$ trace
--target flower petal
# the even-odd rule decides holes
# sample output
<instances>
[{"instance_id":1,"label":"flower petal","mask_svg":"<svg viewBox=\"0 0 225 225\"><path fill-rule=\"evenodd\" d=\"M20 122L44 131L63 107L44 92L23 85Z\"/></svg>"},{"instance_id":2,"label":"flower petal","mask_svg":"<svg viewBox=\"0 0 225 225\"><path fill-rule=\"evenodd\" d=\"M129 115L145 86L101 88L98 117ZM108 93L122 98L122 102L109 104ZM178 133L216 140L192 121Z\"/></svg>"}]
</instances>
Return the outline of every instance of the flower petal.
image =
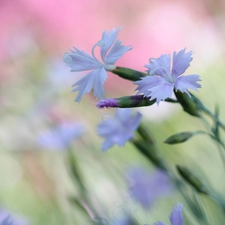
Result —
<instances>
[{"instance_id":1,"label":"flower petal","mask_svg":"<svg viewBox=\"0 0 225 225\"><path fill-rule=\"evenodd\" d=\"M80 49L75 48L75 51L71 51L71 53L68 53L64 55L64 62L69 66L70 66L72 72L84 71L89 70L96 69L103 66L100 62L95 59L94 58L83 51L79 50Z\"/></svg>"},{"instance_id":2,"label":"flower petal","mask_svg":"<svg viewBox=\"0 0 225 225\"><path fill-rule=\"evenodd\" d=\"M105 58L108 51L113 44L115 40L116 39L119 32L122 28L123 27L118 28L118 30L115 29L117 28L113 28L110 32L106 30L105 29L102 35L102 40L100 42L104 44L100 47L100 51L101 57L103 62L105 62Z\"/></svg>"},{"instance_id":3,"label":"flower petal","mask_svg":"<svg viewBox=\"0 0 225 225\"><path fill-rule=\"evenodd\" d=\"M180 203L178 203L178 205L174 207L174 208L170 216L171 225L183 225L183 220L182 213L183 205Z\"/></svg>"},{"instance_id":4,"label":"flower petal","mask_svg":"<svg viewBox=\"0 0 225 225\"><path fill-rule=\"evenodd\" d=\"M113 64L126 52L132 49L132 47L130 46L125 46L120 43L123 43L119 40L116 40L116 41L110 50L107 56L106 57L105 63L108 64Z\"/></svg>"},{"instance_id":5,"label":"flower petal","mask_svg":"<svg viewBox=\"0 0 225 225\"><path fill-rule=\"evenodd\" d=\"M188 89L191 89L197 91L197 88L199 88L202 86L196 82L201 81L200 76L195 74L191 74L193 75L189 75L178 77L176 82L175 85L176 90L181 90L179 91L184 92L188 94L189 94Z\"/></svg>"},{"instance_id":6,"label":"flower petal","mask_svg":"<svg viewBox=\"0 0 225 225\"><path fill-rule=\"evenodd\" d=\"M155 86L156 86L160 83L161 77L155 76L148 76L141 78L141 80L133 82L135 84L139 86L134 90L139 90L137 94L138 96L138 94L142 94L146 97L150 97L151 95L151 91L150 89Z\"/></svg>"},{"instance_id":7,"label":"flower petal","mask_svg":"<svg viewBox=\"0 0 225 225\"><path fill-rule=\"evenodd\" d=\"M84 77L73 85L73 86L77 86L74 90L73 88L73 92L77 91L79 92L75 100L75 101L80 102L81 99L83 95L90 92L93 87L94 89L94 96L97 98L104 98L104 89L103 85L107 77L107 74L104 68L100 68L90 72Z\"/></svg>"},{"instance_id":8,"label":"flower petal","mask_svg":"<svg viewBox=\"0 0 225 225\"><path fill-rule=\"evenodd\" d=\"M160 221L160 222L155 223L154 225L168 225L165 223Z\"/></svg>"},{"instance_id":9,"label":"flower petal","mask_svg":"<svg viewBox=\"0 0 225 225\"><path fill-rule=\"evenodd\" d=\"M156 99L157 105L162 100L164 100L172 95L174 87L174 84L167 82L167 80L161 77L157 76L147 76L142 79L142 80L134 82L134 83L139 85L136 90L139 90L137 94L144 94L145 97L151 97L150 100Z\"/></svg>"},{"instance_id":10,"label":"flower petal","mask_svg":"<svg viewBox=\"0 0 225 225\"><path fill-rule=\"evenodd\" d=\"M156 99L156 102L158 105L161 100L165 100L167 98L171 97L173 92L174 86L174 84L169 83L162 80L161 83L160 83L156 86L150 89L151 91L151 96L150 100Z\"/></svg>"},{"instance_id":11,"label":"flower petal","mask_svg":"<svg viewBox=\"0 0 225 225\"><path fill-rule=\"evenodd\" d=\"M191 62L193 58L190 56L194 53L192 51L185 53L186 49L186 48L177 53L175 52L173 53L173 57L172 74L173 76L177 77L184 73L189 66L190 66L190 62Z\"/></svg>"},{"instance_id":12,"label":"flower petal","mask_svg":"<svg viewBox=\"0 0 225 225\"><path fill-rule=\"evenodd\" d=\"M155 58L150 58L149 60L150 64L146 65L144 66L149 69L148 72L151 75L157 75L165 78L169 78L167 77L170 76L170 66L171 58L169 54L163 54L165 55L161 55L159 58L153 59Z\"/></svg>"}]
</instances>

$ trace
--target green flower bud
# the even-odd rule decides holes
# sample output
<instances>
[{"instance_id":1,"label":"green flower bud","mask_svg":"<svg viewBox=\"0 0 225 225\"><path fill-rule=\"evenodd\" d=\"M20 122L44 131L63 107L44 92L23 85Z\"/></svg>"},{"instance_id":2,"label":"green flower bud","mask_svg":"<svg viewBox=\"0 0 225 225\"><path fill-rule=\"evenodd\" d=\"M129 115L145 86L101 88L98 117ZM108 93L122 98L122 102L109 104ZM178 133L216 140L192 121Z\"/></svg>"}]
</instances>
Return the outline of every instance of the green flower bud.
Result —
<instances>
[{"instance_id":1,"label":"green flower bud","mask_svg":"<svg viewBox=\"0 0 225 225\"><path fill-rule=\"evenodd\" d=\"M95 105L99 108L120 108L129 108L138 107L149 106L153 105L156 101L154 98L154 100L150 100L142 95L137 95L133 96L126 96L118 98L112 99L105 99L100 101Z\"/></svg>"},{"instance_id":2,"label":"green flower bud","mask_svg":"<svg viewBox=\"0 0 225 225\"><path fill-rule=\"evenodd\" d=\"M145 73L144 73L134 70L127 68L120 67L116 67L115 69L111 71L112 73L116 74L122 78L133 81L136 81L141 79L141 77L144 77L148 75Z\"/></svg>"},{"instance_id":3,"label":"green flower bud","mask_svg":"<svg viewBox=\"0 0 225 225\"><path fill-rule=\"evenodd\" d=\"M202 104L198 98L196 98L192 93L190 98L186 93L182 93L181 91L174 91L175 95L178 101L181 105L182 106L184 111L190 114L190 115L200 117L200 112Z\"/></svg>"},{"instance_id":4,"label":"green flower bud","mask_svg":"<svg viewBox=\"0 0 225 225\"><path fill-rule=\"evenodd\" d=\"M185 181L186 181L200 193L207 194L207 195L209 194L209 190L206 187L202 182L201 180L200 180L187 169L178 165L176 167L179 173Z\"/></svg>"},{"instance_id":5,"label":"green flower bud","mask_svg":"<svg viewBox=\"0 0 225 225\"><path fill-rule=\"evenodd\" d=\"M190 139L195 133L191 132L180 132L182 133L175 134L171 136L164 141L164 143L171 144L176 144L184 142Z\"/></svg>"},{"instance_id":6,"label":"green flower bud","mask_svg":"<svg viewBox=\"0 0 225 225\"><path fill-rule=\"evenodd\" d=\"M126 96L118 98L115 98L118 100L118 104L120 108L125 108L138 107L149 106L153 105L156 101L155 99L153 100L149 100L149 98L147 98L142 95L136 95L132 96Z\"/></svg>"}]
</instances>

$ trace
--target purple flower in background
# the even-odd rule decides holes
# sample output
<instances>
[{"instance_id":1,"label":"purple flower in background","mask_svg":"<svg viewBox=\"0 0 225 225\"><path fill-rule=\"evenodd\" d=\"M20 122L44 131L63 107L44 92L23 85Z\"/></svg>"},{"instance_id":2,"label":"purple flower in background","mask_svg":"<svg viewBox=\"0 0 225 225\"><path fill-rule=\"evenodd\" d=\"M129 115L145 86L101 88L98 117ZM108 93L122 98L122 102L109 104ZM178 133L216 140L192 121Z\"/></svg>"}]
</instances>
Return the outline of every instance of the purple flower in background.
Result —
<instances>
[{"instance_id":1,"label":"purple flower in background","mask_svg":"<svg viewBox=\"0 0 225 225\"><path fill-rule=\"evenodd\" d=\"M171 225L183 225L183 218L182 214L183 206L181 203L178 203L178 205L174 207L174 208L171 214L170 215L170 219ZM167 224L162 222L158 222L153 225L167 225Z\"/></svg>"},{"instance_id":2,"label":"purple flower in background","mask_svg":"<svg viewBox=\"0 0 225 225\"><path fill-rule=\"evenodd\" d=\"M148 69L149 76L144 77L139 81L133 82L139 86L135 89L139 92L136 94L144 94L144 97L151 97L150 100L156 99L157 105L162 100L164 100L172 95L174 88L176 92L178 90L186 93L190 96L188 89L191 89L197 91L197 88L199 88L202 86L196 82L201 81L199 75L194 74L183 76L182 75L190 65L193 58L191 57L192 51L185 53L186 48L176 53L175 51L173 54L172 69L170 70L171 61L171 57L169 54L165 54L156 59L150 58L150 65L145 65Z\"/></svg>"},{"instance_id":3,"label":"purple flower in background","mask_svg":"<svg viewBox=\"0 0 225 225\"><path fill-rule=\"evenodd\" d=\"M75 101L80 102L83 95L90 92L94 88L94 97L104 99L104 89L103 85L107 78L107 74L106 71L111 71L116 68L114 65L119 58L127 51L132 49L131 46L126 46L122 45L120 40L116 40L118 34L121 29L120 27L117 31L114 27L110 32L105 30L102 35L102 39L95 44L92 49L92 56L88 55L87 53L76 48L69 53L65 54L64 58L64 62L71 67L71 71L74 72L85 71L92 70L87 75L73 85L75 87L72 91L79 91ZM94 49L98 46L100 47L100 53L102 62L97 59L94 53Z\"/></svg>"},{"instance_id":4,"label":"purple flower in background","mask_svg":"<svg viewBox=\"0 0 225 225\"><path fill-rule=\"evenodd\" d=\"M159 170L158 170L154 173L152 173L148 171L141 168L131 168L128 172L127 176L128 180L128 184L129 190L131 197L141 204L144 208L147 208L151 207L156 200L158 198L162 195L171 192L172 188L169 177L163 172Z\"/></svg>"},{"instance_id":5,"label":"purple flower in background","mask_svg":"<svg viewBox=\"0 0 225 225\"><path fill-rule=\"evenodd\" d=\"M105 138L105 142L104 140L102 147L102 150L105 151L112 147L112 146L116 144L120 146L124 146L126 142L134 136L134 133L139 126L141 119L142 115L138 112L133 115L132 114L132 110L129 108L124 108L122 109L120 108L116 110L115 115L114 117L109 118L105 120L100 123L97 130L98 134L104 138Z\"/></svg>"},{"instance_id":6,"label":"purple flower in background","mask_svg":"<svg viewBox=\"0 0 225 225\"><path fill-rule=\"evenodd\" d=\"M6 210L0 209L0 225L26 225L29 224L21 219L13 217L9 214Z\"/></svg>"},{"instance_id":7,"label":"purple flower in background","mask_svg":"<svg viewBox=\"0 0 225 225\"><path fill-rule=\"evenodd\" d=\"M59 149L63 149L67 148L72 141L80 137L84 132L84 128L82 125L75 122L66 122L57 125L51 129L44 132L39 135L38 140L38 144L43 147L46 148Z\"/></svg>"},{"instance_id":8,"label":"purple flower in background","mask_svg":"<svg viewBox=\"0 0 225 225\"><path fill-rule=\"evenodd\" d=\"M133 218L131 218L128 216L125 217L120 219L118 219L111 224L114 225L134 225L135 224L132 219Z\"/></svg>"}]
</instances>

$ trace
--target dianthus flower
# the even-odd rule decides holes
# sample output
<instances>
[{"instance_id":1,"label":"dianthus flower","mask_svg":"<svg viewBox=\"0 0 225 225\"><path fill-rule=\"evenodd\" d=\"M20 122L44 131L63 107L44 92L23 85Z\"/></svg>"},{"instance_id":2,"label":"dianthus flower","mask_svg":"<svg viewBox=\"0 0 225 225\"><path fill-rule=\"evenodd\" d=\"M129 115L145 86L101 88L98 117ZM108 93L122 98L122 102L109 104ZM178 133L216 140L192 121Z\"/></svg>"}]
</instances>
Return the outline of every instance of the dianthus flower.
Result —
<instances>
[{"instance_id":1,"label":"dianthus flower","mask_svg":"<svg viewBox=\"0 0 225 225\"><path fill-rule=\"evenodd\" d=\"M102 150L105 151L112 147L115 144L121 146L125 145L126 142L134 136L134 133L139 126L141 119L142 115L138 112L133 115L132 114L132 110L129 108L120 108L116 110L115 117L113 117L106 119L99 124L97 131L99 135L105 138L105 140L102 146Z\"/></svg>"},{"instance_id":2,"label":"dianthus flower","mask_svg":"<svg viewBox=\"0 0 225 225\"><path fill-rule=\"evenodd\" d=\"M106 82L107 75L106 71L113 71L116 67L114 65L119 58L127 51L132 49L131 46L126 46L122 45L120 40L116 40L118 34L121 29L121 26L119 29L113 28L110 32L105 30L102 35L102 39L95 44L92 49L92 57L85 52L76 48L69 53L65 54L64 61L67 65L71 67L71 72L87 71L92 70L87 75L73 85L74 88L73 91L79 91L75 101L80 102L83 95L90 92L93 87L94 91L94 96L97 98L104 99L104 87L103 87L105 80ZM96 57L94 53L96 46L100 47L101 62Z\"/></svg>"},{"instance_id":3,"label":"dianthus flower","mask_svg":"<svg viewBox=\"0 0 225 225\"><path fill-rule=\"evenodd\" d=\"M0 225L28 225L28 223L22 219L16 218L17 217L12 217L9 213L9 212L3 209L0 209Z\"/></svg>"},{"instance_id":4,"label":"dianthus flower","mask_svg":"<svg viewBox=\"0 0 225 225\"><path fill-rule=\"evenodd\" d=\"M58 149L63 150L69 146L73 140L74 140L81 136L84 132L84 127L76 122L71 121L69 122L64 122L60 124L58 124L54 127L52 129L44 131L44 132L39 135L37 141L39 145L45 148L54 149Z\"/></svg>"},{"instance_id":5,"label":"dianthus flower","mask_svg":"<svg viewBox=\"0 0 225 225\"><path fill-rule=\"evenodd\" d=\"M169 177L163 171L157 170L156 172L152 173L141 168L136 167L138 168L130 168L127 174L129 191L129 192L132 198L141 204L143 208L147 208L151 207L158 198L164 194L167 194L171 192L172 188Z\"/></svg>"},{"instance_id":6,"label":"dianthus flower","mask_svg":"<svg viewBox=\"0 0 225 225\"><path fill-rule=\"evenodd\" d=\"M135 89L139 92L136 94L142 94L146 97L150 97L150 100L156 99L157 105L162 100L171 97L173 90L179 90L184 93L186 93L190 96L188 89L191 89L197 91L197 88L199 88L202 86L196 82L201 81L199 75L194 74L182 76L182 75L190 65L193 58L190 56L194 53L192 51L185 53L186 49L184 49L176 53L175 51L173 54L172 68L170 69L171 62L171 58L170 54L166 54L162 55L158 58L150 58L149 60L150 64L144 66L148 69L149 76L143 78L139 81L133 82L139 86Z\"/></svg>"},{"instance_id":7,"label":"dianthus flower","mask_svg":"<svg viewBox=\"0 0 225 225\"><path fill-rule=\"evenodd\" d=\"M182 213L183 205L180 203L178 203L178 205L174 207L174 208L171 214L170 215L170 219L171 225L183 225L183 218ZM153 225L167 225L166 223L162 222L158 222Z\"/></svg>"}]
</instances>

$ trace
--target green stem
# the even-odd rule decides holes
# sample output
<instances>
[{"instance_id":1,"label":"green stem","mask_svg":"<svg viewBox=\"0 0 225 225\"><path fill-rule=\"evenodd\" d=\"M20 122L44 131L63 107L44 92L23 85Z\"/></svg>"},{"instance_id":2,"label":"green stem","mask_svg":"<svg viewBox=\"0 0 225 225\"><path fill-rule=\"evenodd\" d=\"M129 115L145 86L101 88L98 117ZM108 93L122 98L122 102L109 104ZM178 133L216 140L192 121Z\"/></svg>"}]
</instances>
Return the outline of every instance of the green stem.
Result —
<instances>
[{"instance_id":1,"label":"green stem","mask_svg":"<svg viewBox=\"0 0 225 225\"><path fill-rule=\"evenodd\" d=\"M202 111L204 112L213 119L217 121L220 127L225 131L225 125L219 120L218 119L213 113L204 106L202 106Z\"/></svg>"}]
</instances>

